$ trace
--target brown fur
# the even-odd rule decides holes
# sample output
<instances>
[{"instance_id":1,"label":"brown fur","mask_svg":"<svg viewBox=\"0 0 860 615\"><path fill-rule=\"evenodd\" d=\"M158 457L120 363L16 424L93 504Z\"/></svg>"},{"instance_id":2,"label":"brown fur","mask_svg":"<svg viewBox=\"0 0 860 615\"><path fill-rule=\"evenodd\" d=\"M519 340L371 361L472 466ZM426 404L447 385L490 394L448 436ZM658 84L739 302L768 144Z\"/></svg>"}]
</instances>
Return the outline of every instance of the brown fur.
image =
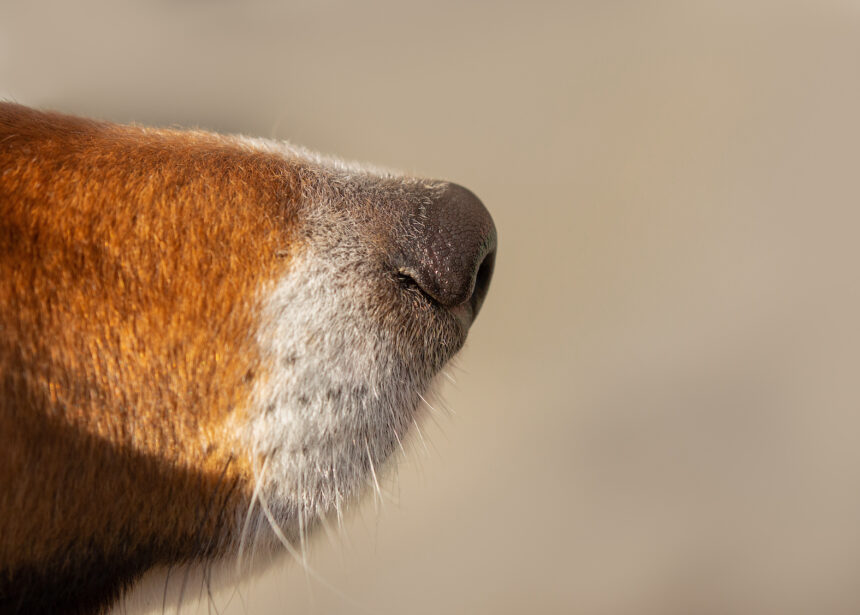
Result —
<instances>
[{"instance_id":1,"label":"brown fur","mask_svg":"<svg viewBox=\"0 0 860 615\"><path fill-rule=\"evenodd\" d=\"M281 251L291 244L291 222L299 185L287 161L215 135L119 126L33 111L13 104L0 105L0 503L0 612L79 612L104 606L124 585L154 563L169 563L220 550L217 519L233 515L249 496L248 460L231 454L224 422L241 409L257 364L253 333L259 290L288 264Z\"/></svg>"}]
</instances>

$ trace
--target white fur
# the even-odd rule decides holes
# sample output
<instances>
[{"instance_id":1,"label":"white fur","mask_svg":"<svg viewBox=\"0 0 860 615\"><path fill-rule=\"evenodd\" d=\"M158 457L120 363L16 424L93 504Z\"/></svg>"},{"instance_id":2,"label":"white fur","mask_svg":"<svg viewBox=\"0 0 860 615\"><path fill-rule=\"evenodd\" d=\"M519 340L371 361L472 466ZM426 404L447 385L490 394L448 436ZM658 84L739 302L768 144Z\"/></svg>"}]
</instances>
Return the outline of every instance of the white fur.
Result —
<instances>
[{"instance_id":1,"label":"white fur","mask_svg":"<svg viewBox=\"0 0 860 615\"><path fill-rule=\"evenodd\" d=\"M290 264L284 278L266 291L257 339L263 358L262 376L257 380L242 444L250 450L259 483L257 500L239 522L240 550L255 549L261 541L273 544L281 531L280 542L299 552L309 529L320 517L337 512L371 481L414 422L417 408L436 374L461 344L464 333L453 316L428 303L427 298L403 289L387 259L391 246L380 240L380 227L389 232L392 221L406 221L402 233L406 239L421 232L421 203L404 213L404 197L396 186L417 180L397 179L390 173L313 155L290 147L280 150L297 165L296 172L305 180L298 249L288 256Z\"/></svg>"}]
</instances>

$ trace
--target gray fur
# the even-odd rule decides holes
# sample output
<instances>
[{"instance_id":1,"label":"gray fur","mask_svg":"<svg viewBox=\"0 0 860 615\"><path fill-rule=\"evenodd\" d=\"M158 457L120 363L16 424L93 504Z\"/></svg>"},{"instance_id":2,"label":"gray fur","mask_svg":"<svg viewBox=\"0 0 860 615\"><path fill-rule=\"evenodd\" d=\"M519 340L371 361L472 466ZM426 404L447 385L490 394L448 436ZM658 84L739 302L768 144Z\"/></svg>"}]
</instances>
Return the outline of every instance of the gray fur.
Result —
<instances>
[{"instance_id":1,"label":"gray fur","mask_svg":"<svg viewBox=\"0 0 860 615\"><path fill-rule=\"evenodd\" d=\"M284 149L299 174L302 191L298 253L292 254L288 274L266 293L258 337L267 376L255 384L250 423L243 428L244 442L252 452L260 481L258 499L238 531L273 542L272 532L259 531L273 520L288 540L303 542L307 530L322 516L337 511L367 485L407 432L433 378L464 342L466 330L454 316L399 280L392 259L402 242L418 240L428 199L445 186L315 156L300 150ZM277 147L257 141L255 146Z\"/></svg>"}]
</instances>

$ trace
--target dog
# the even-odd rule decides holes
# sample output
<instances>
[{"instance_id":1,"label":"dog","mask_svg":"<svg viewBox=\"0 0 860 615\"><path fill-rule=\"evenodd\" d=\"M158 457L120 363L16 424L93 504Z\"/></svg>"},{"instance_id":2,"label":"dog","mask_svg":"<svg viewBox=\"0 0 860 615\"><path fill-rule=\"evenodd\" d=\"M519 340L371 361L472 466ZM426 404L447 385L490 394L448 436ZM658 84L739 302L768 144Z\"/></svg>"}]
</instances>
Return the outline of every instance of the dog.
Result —
<instances>
[{"instance_id":1,"label":"dog","mask_svg":"<svg viewBox=\"0 0 860 615\"><path fill-rule=\"evenodd\" d=\"M460 185L399 175L322 156L284 143L209 133L118 125L1 103L0 108L0 613L105 613L147 571L299 544L320 520L337 513L364 489L419 415L423 397L443 367L461 347L487 293L495 261L497 235L493 220L479 199Z\"/></svg>"}]
</instances>

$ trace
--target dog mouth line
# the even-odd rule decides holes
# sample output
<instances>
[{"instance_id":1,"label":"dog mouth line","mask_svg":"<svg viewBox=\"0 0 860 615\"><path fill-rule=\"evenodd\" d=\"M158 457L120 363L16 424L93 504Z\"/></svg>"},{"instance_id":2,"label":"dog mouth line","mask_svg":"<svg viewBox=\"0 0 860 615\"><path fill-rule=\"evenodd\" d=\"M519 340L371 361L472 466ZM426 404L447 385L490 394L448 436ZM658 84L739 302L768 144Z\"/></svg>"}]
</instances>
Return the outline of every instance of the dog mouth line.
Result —
<instances>
[{"instance_id":1,"label":"dog mouth line","mask_svg":"<svg viewBox=\"0 0 860 615\"><path fill-rule=\"evenodd\" d=\"M471 301L467 301L452 307L446 307L430 294L426 292L410 273L408 269L400 268L395 275L395 279L402 292L414 299L418 299L428 306L443 320L453 320L458 328L460 340L456 349L447 357L446 362L452 358L463 344L474 319L474 311ZM419 322L415 326L422 326Z\"/></svg>"}]
</instances>

